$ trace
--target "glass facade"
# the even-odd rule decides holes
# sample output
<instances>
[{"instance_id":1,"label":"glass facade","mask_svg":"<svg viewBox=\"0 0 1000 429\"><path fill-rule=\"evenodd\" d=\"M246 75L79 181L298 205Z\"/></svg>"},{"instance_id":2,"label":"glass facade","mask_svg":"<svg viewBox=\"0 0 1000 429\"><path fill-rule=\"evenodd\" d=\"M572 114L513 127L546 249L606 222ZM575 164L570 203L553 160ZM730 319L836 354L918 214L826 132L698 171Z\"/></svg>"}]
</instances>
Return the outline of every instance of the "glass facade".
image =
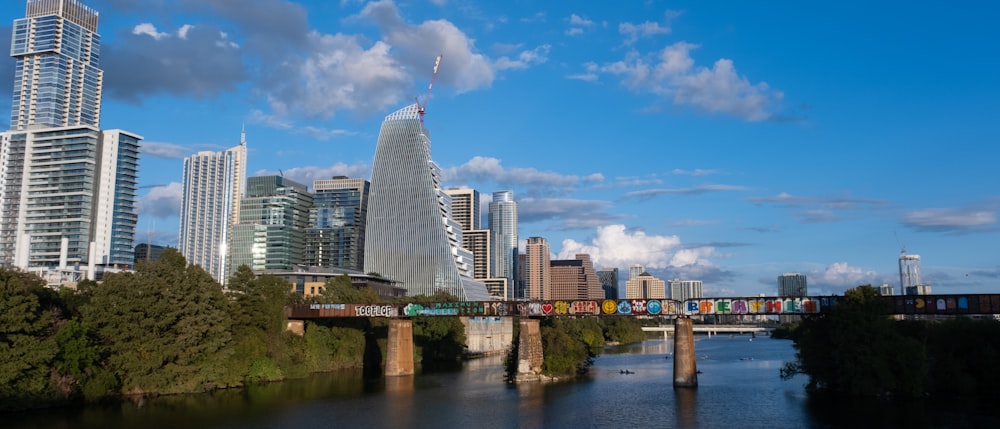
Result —
<instances>
[{"instance_id":1,"label":"glass facade","mask_svg":"<svg viewBox=\"0 0 1000 429\"><path fill-rule=\"evenodd\" d=\"M200 152L184 160L182 182L182 197L178 248L189 264L201 266L222 284L226 282L230 231L235 219L239 219L239 203L243 195L244 171L242 166L246 166L246 145L244 137L239 145L222 152Z\"/></svg>"},{"instance_id":2,"label":"glass facade","mask_svg":"<svg viewBox=\"0 0 1000 429\"><path fill-rule=\"evenodd\" d=\"M310 226L306 233L305 264L309 266L346 268L361 271L364 266L364 254L365 232L370 184L367 180L336 177L328 180L318 180L314 182L314 192L313 207L310 211Z\"/></svg>"},{"instance_id":3,"label":"glass facade","mask_svg":"<svg viewBox=\"0 0 1000 429\"><path fill-rule=\"evenodd\" d=\"M488 300L489 296L484 284L471 278L471 254L461 247L461 227L450 217L450 199L440 185L440 171L430 158L430 137L420 120L417 104L412 104L388 115L382 123L373 164L365 243L364 271L399 281L406 290L408 295L431 295L439 291L445 291L465 300Z\"/></svg>"},{"instance_id":4,"label":"glass facade","mask_svg":"<svg viewBox=\"0 0 1000 429\"><path fill-rule=\"evenodd\" d=\"M279 176L248 177L246 195L241 199L240 222L233 226L229 268L229 275L241 265L246 265L253 270L290 270L304 262L304 238L309 218L309 209L313 202L313 197L307 190L306 186Z\"/></svg>"},{"instance_id":5,"label":"glass facade","mask_svg":"<svg viewBox=\"0 0 1000 429\"><path fill-rule=\"evenodd\" d=\"M491 260L494 278L508 278L508 285L518 285L508 289L508 299L512 300L525 298L525 293L522 287L517 283L518 264L517 205L514 199L512 191L498 191L493 193L493 200L489 206L489 228L491 235Z\"/></svg>"},{"instance_id":6,"label":"glass facade","mask_svg":"<svg viewBox=\"0 0 1000 429\"><path fill-rule=\"evenodd\" d=\"M10 129L24 130L31 125L58 127L87 125L99 128L103 73L100 67L100 36L96 34L98 13L75 0L28 0L26 17L16 20L13 27L11 54L16 60L15 77L13 88Z\"/></svg>"}]
</instances>

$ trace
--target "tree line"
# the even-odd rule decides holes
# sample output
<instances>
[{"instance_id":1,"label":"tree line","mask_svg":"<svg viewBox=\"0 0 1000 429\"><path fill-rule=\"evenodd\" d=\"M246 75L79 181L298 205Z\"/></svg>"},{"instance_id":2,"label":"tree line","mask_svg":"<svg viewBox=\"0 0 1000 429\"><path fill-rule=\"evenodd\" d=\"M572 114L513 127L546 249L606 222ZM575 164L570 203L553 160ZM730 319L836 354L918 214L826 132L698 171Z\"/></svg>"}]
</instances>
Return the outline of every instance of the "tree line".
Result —
<instances>
[{"instance_id":1,"label":"tree line","mask_svg":"<svg viewBox=\"0 0 1000 429\"><path fill-rule=\"evenodd\" d=\"M1000 322L993 319L976 319L961 317L945 320L895 320L876 289L867 284L847 291L843 300L839 300L828 314L809 316L787 331L797 351L796 361L787 363L781 372L784 379L803 373L810 378L807 386L810 390L847 396L916 398L930 396L953 397L998 397L996 386L1000 384L1000 369L996 364L1000 359Z\"/></svg>"}]
</instances>

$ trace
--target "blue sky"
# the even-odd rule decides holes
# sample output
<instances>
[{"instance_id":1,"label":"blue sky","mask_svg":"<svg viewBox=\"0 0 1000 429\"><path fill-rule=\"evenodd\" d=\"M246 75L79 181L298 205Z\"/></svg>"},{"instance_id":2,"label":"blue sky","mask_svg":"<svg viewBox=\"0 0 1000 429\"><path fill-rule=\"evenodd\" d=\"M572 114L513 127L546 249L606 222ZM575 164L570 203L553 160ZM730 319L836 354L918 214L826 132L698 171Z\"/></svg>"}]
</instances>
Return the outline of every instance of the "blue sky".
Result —
<instances>
[{"instance_id":1,"label":"blue sky","mask_svg":"<svg viewBox=\"0 0 1000 429\"><path fill-rule=\"evenodd\" d=\"M922 257L923 278L938 293L1000 293L1000 257L998 145L1000 141L1000 28L993 23L998 11L992 3L884 2L564 2L195 0L84 0L99 11L105 83L101 128L122 128L142 135L140 241L176 245L182 158L201 150L221 150L236 144L245 123L251 174L277 174L305 183L335 175L369 178L380 123L384 116L425 94L436 55L444 54L425 119L432 136L432 156L445 172L447 186L472 186L489 199L493 191L512 189L519 204L519 237L545 236L557 258L589 252L599 268L643 264L655 277L703 280L706 296L776 294L776 276L787 271L807 274L810 294L840 293L859 284L898 284L897 258L902 247ZM24 1L4 1L0 44L9 43L11 21L24 15ZM13 60L0 60L0 81L12 82Z\"/></svg>"}]
</instances>

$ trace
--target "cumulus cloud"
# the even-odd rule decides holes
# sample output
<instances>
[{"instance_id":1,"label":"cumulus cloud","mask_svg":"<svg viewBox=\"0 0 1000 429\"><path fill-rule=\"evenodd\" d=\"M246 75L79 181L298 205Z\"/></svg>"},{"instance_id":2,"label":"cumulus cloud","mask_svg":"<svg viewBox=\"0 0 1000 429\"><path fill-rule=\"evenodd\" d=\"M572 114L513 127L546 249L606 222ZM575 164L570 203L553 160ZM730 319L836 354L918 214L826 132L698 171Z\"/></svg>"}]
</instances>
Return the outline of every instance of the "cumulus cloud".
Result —
<instances>
[{"instance_id":1,"label":"cumulus cloud","mask_svg":"<svg viewBox=\"0 0 1000 429\"><path fill-rule=\"evenodd\" d=\"M630 45L641 39L663 34L668 34L672 31L669 26L662 26L657 22L647 21L639 24L627 23L619 23L619 33L625 36L624 44Z\"/></svg>"},{"instance_id":2,"label":"cumulus cloud","mask_svg":"<svg viewBox=\"0 0 1000 429\"><path fill-rule=\"evenodd\" d=\"M865 270L859 267L850 266L847 262L835 262L827 266L824 271L811 272L807 277L811 290L814 283L820 288L827 287L841 292L844 290L864 284L880 284L878 272L871 270Z\"/></svg>"},{"instance_id":3,"label":"cumulus cloud","mask_svg":"<svg viewBox=\"0 0 1000 429\"><path fill-rule=\"evenodd\" d=\"M598 227L595 235L588 243L578 242L572 239L563 240L561 249L558 253L559 259L572 259L576 253L584 253L589 254L594 262L595 266L616 267L622 268L635 264L641 264L648 268L657 269L669 268L674 260L674 253L681 245L680 239L677 235L669 236L647 235L644 231L638 230L627 231L625 225L615 224ZM685 262L684 257L680 257L676 262Z\"/></svg>"},{"instance_id":4,"label":"cumulus cloud","mask_svg":"<svg viewBox=\"0 0 1000 429\"><path fill-rule=\"evenodd\" d=\"M727 114L749 121L771 120L776 103L783 98L783 93L771 90L766 82L751 84L747 78L738 74L731 59L719 59L711 67L697 66L689 53L700 46L686 42L677 42L662 49L655 57L648 58L633 50L622 60L599 67L600 72L618 76L625 87L637 93L652 93L669 99L678 105L687 105L709 113Z\"/></svg>"},{"instance_id":5,"label":"cumulus cloud","mask_svg":"<svg viewBox=\"0 0 1000 429\"><path fill-rule=\"evenodd\" d=\"M939 232L971 232L993 227L997 224L996 210L979 209L973 208L968 209L950 208L929 208L909 212L904 215L903 224L920 231Z\"/></svg>"},{"instance_id":6,"label":"cumulus cloud","mask_svg":"<svg viewBox=\"0 0 1000 429\"><path fill-rule=\"evenodd\" d=\"M605 179L599 172L587 176L565 175L553 172L540 171L533 168L505 168L498 158L477 156L460 166L443 169L444 181L465 183L472 182L492 182L504 187L526 187L538 192L567 190L581 183L600 183Z\"/></svg>"},{"instance_id":7,"label":"cumulus cloud","mask_svg":"<svg viewBox=\"0 0 1000 429\"><path fill-rule=\"evenodd\" d=\"M167 218L179 216L183 192L182 184L178 182L172 182L164 186L158 186L151 188L147 194L139 198L138 205L139 215L146 215L158 218Z\"/></svg>"},{"instance_id":8,"label":"cumulus cloud","mask_svg":"<svg viewBox=\"0 0 1000 429\"><path fill-rule=\"evenodd\" d=\"M338 162L332 165L323 167L319 166L314 166L298 167L286 170L261 170L253 174L258 176L269 175L279 175L311 188L315 180L326 180L336 176L344 176L352 178L370 178L371 170L370 164L358 163L351 165L340 162Z\"/></svg>"}]
</instances>

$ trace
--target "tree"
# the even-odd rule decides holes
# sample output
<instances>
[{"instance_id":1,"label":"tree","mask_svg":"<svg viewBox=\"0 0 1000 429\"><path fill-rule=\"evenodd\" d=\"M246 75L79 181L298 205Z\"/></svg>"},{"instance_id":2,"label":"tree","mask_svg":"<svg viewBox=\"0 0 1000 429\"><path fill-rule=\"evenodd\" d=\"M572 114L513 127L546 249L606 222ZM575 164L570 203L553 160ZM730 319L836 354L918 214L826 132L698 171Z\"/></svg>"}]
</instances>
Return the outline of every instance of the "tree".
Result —
<instances>
[{"instance_id":1,"label":"tree","mask_svg":"<svg viewBox=\"0 0 1000 429\"><path fill-rule=\"evenodd\" d=\"M57 320L54 309L43 305L43 297L50 296L45 290L44 281L36 276L16 270L0 269L0 408L16 408L52 398L49 382L51 364L58 350L53 334Z\"/></svg>"}]
</instances>

